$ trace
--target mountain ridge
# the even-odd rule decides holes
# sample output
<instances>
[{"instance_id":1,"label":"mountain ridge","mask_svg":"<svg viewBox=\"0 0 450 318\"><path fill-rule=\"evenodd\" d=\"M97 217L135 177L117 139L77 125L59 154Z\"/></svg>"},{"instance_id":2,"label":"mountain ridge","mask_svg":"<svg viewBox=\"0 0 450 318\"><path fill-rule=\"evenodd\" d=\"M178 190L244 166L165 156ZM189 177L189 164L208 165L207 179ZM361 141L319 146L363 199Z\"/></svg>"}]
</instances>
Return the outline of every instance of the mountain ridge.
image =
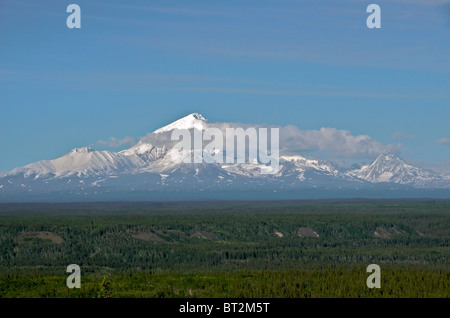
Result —
<instances>
[{"instance_id":1,"label":"mountain ridge","mask_svg":"<svg viewBox=\"0 0 450 318\"><path fill-rule=\"evenodd\" d=\"M198 113L192 113L149 134L151 138L143 138L136 144L127 149L117 152L106 150L96 150L91 147L78 147L55 159L38 161L12 170L0 175L0 200L6 200L10 197L52 193L69 198L85 195L101 197L113 193L124 195L137 191L145 194L169 191L184 195L215 191L250 191L276 193L309 189L323 189L339 191L344 188L357 193L361 189L395 189L403 191L410 189L450 189L450 180L431 171L410 165L388 148L378 156L372 164L354 169L346 169L340 168L329 161L312 159L299 155L281 155L278 173L263 176L260 172L264 165L260 163L232 164L207 163L189 164L183 162L183 158L170 147L166 134L175 129L196 129L203 130L211 123Z\"/></svg>"}]
</instances>

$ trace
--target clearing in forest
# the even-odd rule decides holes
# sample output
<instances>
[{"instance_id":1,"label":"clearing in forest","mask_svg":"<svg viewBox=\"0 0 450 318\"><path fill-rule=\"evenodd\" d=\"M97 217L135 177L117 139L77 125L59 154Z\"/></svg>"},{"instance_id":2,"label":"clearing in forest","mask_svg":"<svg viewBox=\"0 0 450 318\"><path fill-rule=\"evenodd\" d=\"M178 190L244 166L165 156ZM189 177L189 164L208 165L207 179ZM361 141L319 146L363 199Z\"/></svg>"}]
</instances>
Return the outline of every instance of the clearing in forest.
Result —
<instances>
[{"instance_id":1,"label":"clearing in forest","mask_svg":"<svg viewBox=\"0 0 450 318\"><path fill-rule=\"evenodd\" d=\"M63 238L52 232L46 231L23 231L19 234L18 239L18 243L21 244L30 239L35 239L48 240L52 242L53 243L60 244L64 242Z\"/></svg>"},{"instance_id":2,"label":"clearing in forest","mask_svg":"<svg viewBox=\"0 0 450 318\"><path fill-rule=\"evenodd\" d=\"M405 233L394 226L388 229L381 227L377 227L373 235L375 237L387 239L395 235L398 235L403 233Z\"/></svg>"},{"instance_id":3,"label":"clearing in forest","mask_svg":"<svg viewBox=\"0 0 450 318\"><path fill-rule=\"evenodd\" d=\"M307 227L300 227L297 232L298 236L303 237L319 237L319 234L312 229Z\"/></svg>"},{"instance_id":4,"label":"clearing in forest","mask_svg":"<svg viewBox=\"0 0 450 318\"><path fill-rule=\"evenodd\" d=\"M199 238L205 239L216 240L219 238L214 234L203 230L201 230L193 233L192 236Z\"/></svg>"},{"instance_id":5,"label":"clearing in forest","mask_svg":"<svg viewBox=\"0 0 450 318\"><path fill-rule=\"evenodd\" d=\"M145 241L162 242L164 242L164 240L156 234L151 232L138 232L140 233L133 234L132 237L138 239Z\"/></svg>"},{"instance_id":6,"label":"clearing in forest","mask_svg":"<svg viewBox=\"0 0 450 318\"><path fill-rule=\"evenodd\" d=\"M274 236L275 235L280 238L282 238L284 236L283 233L279 232L281 231L275 230L274 232Z\"/></svg>"}]
</instances>

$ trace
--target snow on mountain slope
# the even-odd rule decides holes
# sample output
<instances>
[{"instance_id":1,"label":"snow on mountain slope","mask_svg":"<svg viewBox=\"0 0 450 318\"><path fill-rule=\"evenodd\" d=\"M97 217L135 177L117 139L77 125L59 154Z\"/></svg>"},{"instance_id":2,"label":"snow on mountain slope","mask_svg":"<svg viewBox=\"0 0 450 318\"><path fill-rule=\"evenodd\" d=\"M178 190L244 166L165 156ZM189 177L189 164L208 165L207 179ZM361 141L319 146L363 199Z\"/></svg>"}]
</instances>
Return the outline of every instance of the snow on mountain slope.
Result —
<instances>
[{"instance_id":1,"label":"snow on mountain slope","mask_svg":"<svg viewBox=\"0 0 450 318\"><path fill-rule=\"evenodd\" d=\"M205 129L208 122L203 116L197 113L192 113L168 125L154 131L153 133L149 134L143 138L135 145L118 153L125 156L138 156L145 162L149 164L155 162L155 166L165 166L160 162L156 162L163 158L171 167L173 162L182 163L184 158L172 151L171 146L177 142L158 135L169 132L176 129L184 130L189 129L196 129L201 130Z\"/></svg>"},{"instance_id":2,"label":"snow on mountain slope","mask_svg":"<svg viewBox=\"0 0 450 318\"><path fill-rule=\"evenodd\" d=\"M143 161L148 163L162 158L166 155L167 151L165 144L161 147L157 147L149 143L140 142L132 147L122 151L118 154L130 157L137 156L143 160Z\"/></svg>"},{"instance_id":3,"label":"snow on mountain slope","mask_svg":"<svg viewBox=\"0 0 450 318\"><path fill-rule=\"evenodd\" d=\"M224 170L231 174L237 175L245 177L258 178L264 178L268 175L266 174L261 174L262 168L263 170L266 166L264 164L256 163L240 164L242 163L235 163L231 164L223 164L221 165ZM282 166L280 166L278 170L279 171L281 170ZM275 175L279 176L279 172L274 174Z\"/></svg>"},{"instance_id":4,"label":"snow on mountain slope","mask_svg":"<svg viewBox=\"0 0 450 318\"><path fill-rule=\"evenodd\" d=\"M205 129L208 122L208 120L204 118L201 114L196 113L192 113L172 123L154 131L153 133L157 133L155 134L171 131L175 129L192 129L192 128L200 130Z\"/></svg>"},{"instance_id":5,"label":"snow on mountain slope","mask_svg":"<svg viewBox=\"0 0 450 318\"><path fill-rule=\"evenodd\" d=\"M309 159L302 156L280 156L280 163L282 167L279 174L282 176L282 179L289 180L292 184L297 183L302 183L305 185L331 187L345 187L352 185L357 187L366 182L354 176L350 176L345 173L345 170L341 169L332 162L321 160Z\"/></svg>"},{"instance_id":6,"label":"snow on mountain slope","mask_svg":"<svg viewBox=\"0 0 450 318\"><path fill-rule=\"evenodd\" d=\"M339 174L338 170L334 169L332 165L326 162L312 159L308 159L302 156L296 155L298 156L280 156L280 166L277 172L272 176L283 177L287 171L287 165L289 168L289 174L295 173L299 174L299 180L303 179L303 175L306 170L313 170L335 176ZM227 164L222 166L228 171L245 176L258 177L266 177L260 173L261 169L264 165L259 163L246 164Z\"/></svg>"},{"instance_id":7,"label":"snow on mountain slope","mask_svg":"<svg viewBox=\"0 0 450 318\"><path fill-rule=\"evenodd\" d=\"M407 163L397 155L388 150L381 153L378 157L371 165L362 167L361 169L353 172L354 175L364 180L374 183L381 183L383 182L388 183L408 184L420 187L425 187L436 186L443 182L444 180L431 171L412 166Z\"/></svg>"},{"instance_id":8,"label":"snow on mountain slope","mask_svg":"<svg viewBox=\"0 0 450 318\"><path fill-rule=\"evenodd\" d=\"M280 157L280 161L286 161L291 162L301 171L302 171L306 168L310 168L330 174L335 176L339 174L339 171L332 166L329 162L311 159L306 158L302 156L282 156Z\"/></svg>"},{"instance_id":9,"label":"snow on mountain slope","mask_svg":"<svg viewBox=\"0 0 450 318\"><path fill-rule=\"evenodd\" d=\"M44 160L21 167L12 170L7 176L20 174L26 177L34 176L36 178L43 176L52 175L56 177L67 177L73 175L79 175L77 176L105 173L131 171L137 168L144 166L144 162L138 156L126 156L116 153L108 151L97 151L90 147L84 147L80 148L75 148L63 156L53 160Z\"/></svg>"}]
</instances>

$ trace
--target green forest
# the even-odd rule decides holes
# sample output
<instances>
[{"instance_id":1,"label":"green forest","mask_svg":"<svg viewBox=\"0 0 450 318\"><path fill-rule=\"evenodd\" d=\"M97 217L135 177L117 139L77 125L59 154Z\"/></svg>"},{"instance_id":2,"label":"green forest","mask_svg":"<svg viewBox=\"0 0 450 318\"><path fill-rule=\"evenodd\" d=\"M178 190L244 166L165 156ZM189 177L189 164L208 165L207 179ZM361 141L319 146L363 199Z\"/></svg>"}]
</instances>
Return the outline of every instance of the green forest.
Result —
<instances>
[{"instance_id":1,"label":"green forest","mask_svg":"<svg viewBox=\"0 0 450 318\"><path fill-rule=\"evenodd\" d=\"M152 205L112 205L98 204L84 208L65 206L33 209L32 205L24 207L0 207L0 297L253 297L314 298L331 297L450 297L448 256L449 254L450 203L410 203L295 204L287 202L283 204L258 203L246 204L208 204L195 208L193 204L164 206ZM370 263L381 266L382 288L370 290L366 285L367 267ZM68 289L66 267L75 263L81 267L81 289Z\"/></svg>"}]
</instances>

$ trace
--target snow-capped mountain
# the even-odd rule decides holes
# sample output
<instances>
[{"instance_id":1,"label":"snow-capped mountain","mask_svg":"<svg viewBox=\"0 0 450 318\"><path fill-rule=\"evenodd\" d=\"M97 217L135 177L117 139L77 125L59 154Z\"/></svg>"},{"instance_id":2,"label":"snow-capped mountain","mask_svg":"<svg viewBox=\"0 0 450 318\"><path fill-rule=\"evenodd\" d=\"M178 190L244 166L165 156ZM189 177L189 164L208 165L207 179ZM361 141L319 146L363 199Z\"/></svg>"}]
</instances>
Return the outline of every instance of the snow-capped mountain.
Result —
<instances>
[{"instance_id":1,"label":"snow-capped mountain","mask_svg":"<svg viewBox=\"0 0 450 318\"><path fill-rule=\"evenodd\" d=\"M366 194L376 189L396 189L400 191L408 191L413 188L450 189L450 180L431 171L409 165L397 155L389 151L383 152L372 164L356 169L344 169L330 162L306 158L300 155L291 156L281 155L277 173L265 175L260 172L266 166L258 162L250 163L185 163L183 159L187 156L194 156L195 152L182 153L172 148L174 143L170 138L171 132L176 129L204 130L213 124L197 113L193 113L142 137L137 144L120 152L98 151L90 147L76 148L56 159L36 162L0 175L0 201L29 200L77 200L85 198L92 200L118 200L127 198L146 199L171 199L182 198L195 199L202 193L208 193L207 198L213 193L219 193L228 198L233 198L232 193L238 193L239 197L253 191L257 198L278 197L283 198L282 193L289 193L296 197L308 189L320 189L328 191L340 191L345 188L349 196L358 196L357 190L366 189Z\"/></svg>"},{"instance_id":2,"label":"snow-capped mountain","mask_svg":"<svg viewBox=\"0 0 450 318\"><path fill-rule=\"evenodd\" d=\"M385 150L371 165L362 167L362 168L353 172L354 175L366 181L373 183L393 183L411 185L422 188L437 188L445 186L445 182L444 178L429 170L419 168L408 164L400 157L389 150Z\"/></svg>"},{"instance_id":3,"label":"snow-capped mountain","mask_svg":"<svg viewBox=\"0 0 450 318\"><path fill-rule=\"evenodd\" d=\"M57 178L69 177L76 174L79 177L92 175L118 173L130 172L145 165L144 161L136 156L126 156L122 154L109 151L97 151L90 147L84 147L80 148L76 148L59 158L52 160L39 161L13 170L5 176L23 175L25 177L32 177L36 179L40 177L46 177L51 176Z\"/></svg>"},{"instance_id":4,"label":"snow-capped mountain","mask_svg":"<svg viewBox=\"0 0 450 318\"><path fill-rule=\"evenodd\" d=\"M172 131L172 130L177 129L183 130L184 129L196 129L201 130L205 129L208 122L201 114L196 113L192 113L174 122L154 131L154 133L158 134L160 133Z\"/></svg>"}]
</instances>

